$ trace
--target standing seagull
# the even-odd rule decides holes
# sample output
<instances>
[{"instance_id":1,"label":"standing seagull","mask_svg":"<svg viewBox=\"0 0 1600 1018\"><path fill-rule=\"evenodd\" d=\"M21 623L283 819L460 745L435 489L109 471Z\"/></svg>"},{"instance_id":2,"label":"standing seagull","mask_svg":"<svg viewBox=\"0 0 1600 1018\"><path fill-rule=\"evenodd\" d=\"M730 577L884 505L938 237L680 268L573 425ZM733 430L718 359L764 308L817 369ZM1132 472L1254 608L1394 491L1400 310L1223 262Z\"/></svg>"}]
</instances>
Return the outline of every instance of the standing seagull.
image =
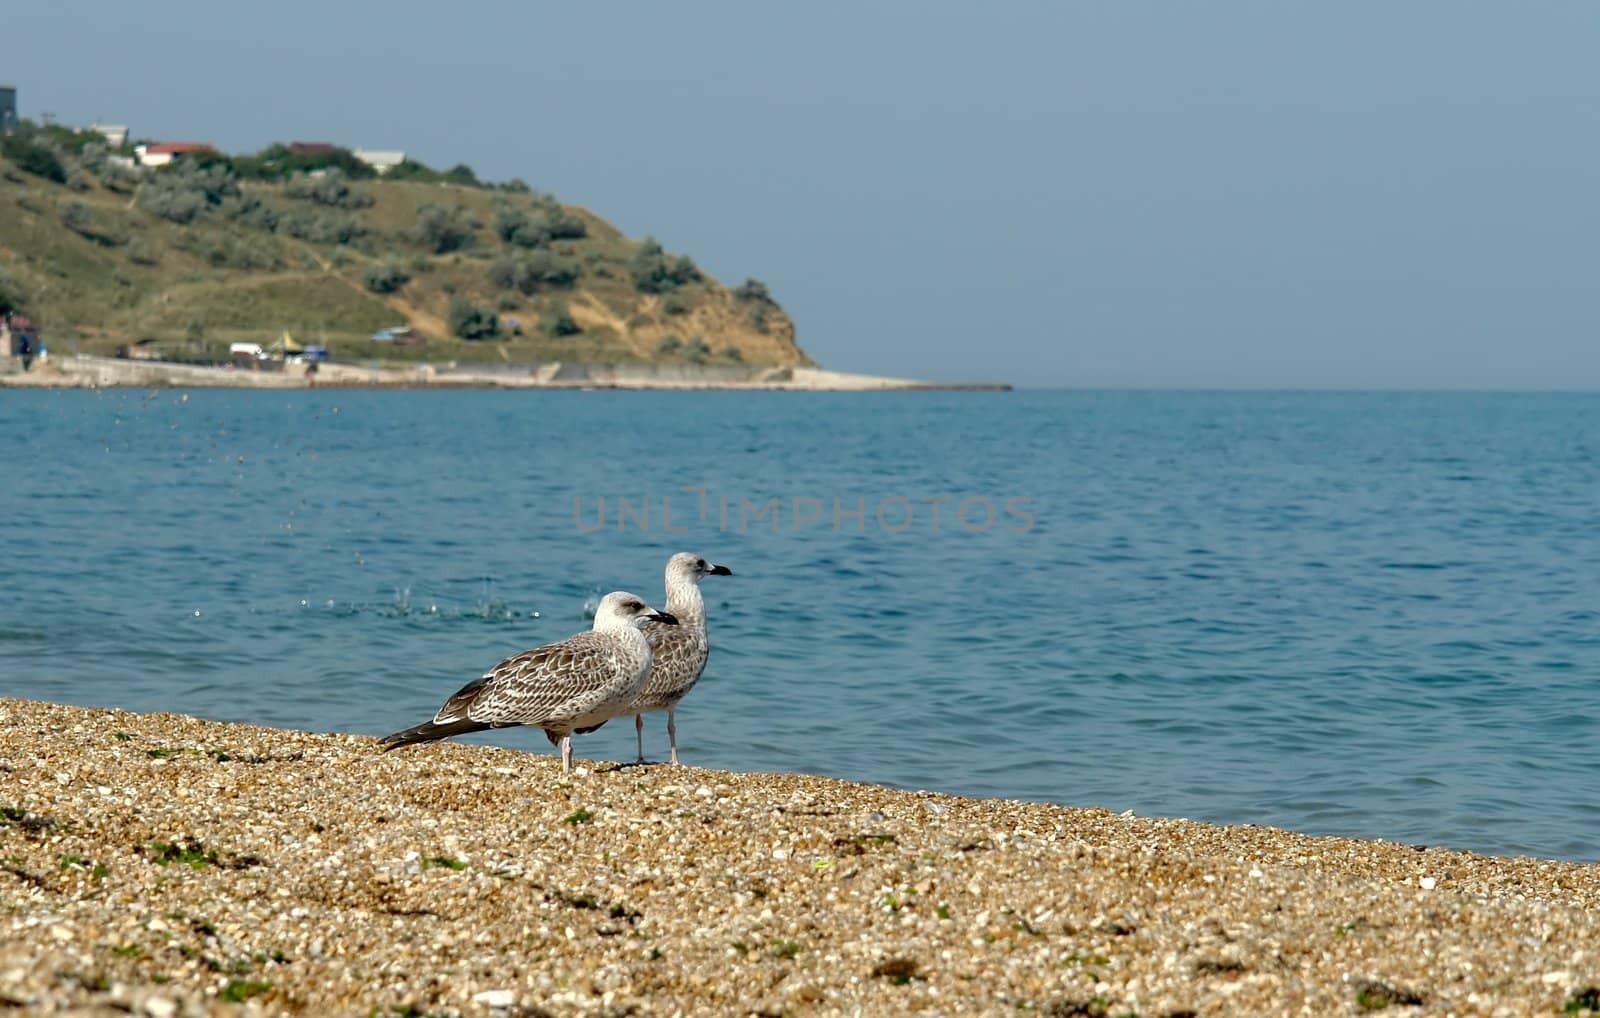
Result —
<instances>
[{"instance_id":1,"label":"standing seagull","mask_svg":"<svg viewBox=\"0 0 1600 1018\"><path fill-rule=\"evenodd\" d=\"M384 751L486 729L526 725L542 728L551 742L560 744L564 772L572 772L570 733L584 726L596 727L613 716L626 712L646 681L652 662L651 646L641 629L647 622L669 628L679 624L673 614L652 610L637 595L613 591L600 600L591 630L508 658L459 690L446 701L432 720L382 738Z\"/></svg>"},{"instance_id":2,"label":"standing seagull","mask_svg":"<svg viewBox=\"0 0 1600 1018\"><path fill-rule=\"evenodd\" d=\"M644 762L642 736L644 712L666 710L668 717L667 728L671 750L670 763L679 764L675 735L675 707L691 690L701 677L709 654L704 601L698 584L707 575L732 576L731 570L688 552L679 552L669 559L665 572L668 611L679 620L678 627L647 625L644 630L653 651L653 665L646 683L628 707L617 713L634 715L640 763ZM577 730L582 734L600 726Z\"/></svg>"}]
</instances>

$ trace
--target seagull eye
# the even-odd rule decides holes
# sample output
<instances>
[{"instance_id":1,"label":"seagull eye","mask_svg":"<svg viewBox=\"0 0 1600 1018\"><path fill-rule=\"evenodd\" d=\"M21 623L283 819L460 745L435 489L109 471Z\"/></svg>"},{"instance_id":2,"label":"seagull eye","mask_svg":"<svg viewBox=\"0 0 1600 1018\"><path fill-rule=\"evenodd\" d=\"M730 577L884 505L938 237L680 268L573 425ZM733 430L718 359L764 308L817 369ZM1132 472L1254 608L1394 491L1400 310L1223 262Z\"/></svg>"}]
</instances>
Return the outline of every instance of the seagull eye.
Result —
<instances>
[{"instance_id":1,"label":"seagull eye","mask_svg":"<svg viewBox=\"0 0 1600 1018\"><path fill-rule=\"evenodd\" d=\"M697 568L703 570L707 568L707 563L702 559L697 561Z\"/></svg>"}]
</instances>

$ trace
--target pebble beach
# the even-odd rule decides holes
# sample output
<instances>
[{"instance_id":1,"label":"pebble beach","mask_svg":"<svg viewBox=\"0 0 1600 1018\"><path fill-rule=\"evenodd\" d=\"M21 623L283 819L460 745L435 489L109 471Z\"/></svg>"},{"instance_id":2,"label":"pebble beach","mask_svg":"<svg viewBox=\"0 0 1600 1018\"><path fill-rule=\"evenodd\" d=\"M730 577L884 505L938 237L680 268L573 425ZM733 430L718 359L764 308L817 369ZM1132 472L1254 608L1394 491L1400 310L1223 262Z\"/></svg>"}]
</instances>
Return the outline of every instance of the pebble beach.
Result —
<instances>
[{"instance_id":1,"label":"pebble beach","mask_svg":"<svg viewBox=\"0 0 1600 1018\"><path fill-rule=\"evenodd\" d=\"M19 1014L570 1015L1233 1015L1411 1013L1474 1015L1582 1014L1600 1005L1600 866L1166 819L1038 803L966 799L795 774L754 774L585 760L565 778L555 756L449 742L381 755L373 739L0 699L0 1006Z\"/></svg>"}]
</instances>

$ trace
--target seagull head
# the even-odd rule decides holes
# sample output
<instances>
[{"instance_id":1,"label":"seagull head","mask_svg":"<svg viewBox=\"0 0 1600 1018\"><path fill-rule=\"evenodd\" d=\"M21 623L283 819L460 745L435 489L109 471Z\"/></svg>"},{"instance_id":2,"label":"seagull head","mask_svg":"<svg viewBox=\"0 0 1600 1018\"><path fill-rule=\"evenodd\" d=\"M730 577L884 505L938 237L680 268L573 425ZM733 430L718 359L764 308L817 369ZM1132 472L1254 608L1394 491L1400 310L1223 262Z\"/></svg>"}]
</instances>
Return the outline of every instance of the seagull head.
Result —
<instances>
[{"instance_id":1,"label":"seagull head","mask_svg":"<svg viewBox=\"0 0 1600 1018\"><path fill-rule=\"evenodd\" d=\"M673 615L653 609L642 599L630 593L618 591L607 594L600 602L595 613L593 628L597 630L640 627L649 622L658 622L669 625L678 625L678 619Z\"/></svg>"},{"instance_id":2,"label":"seagull head","mask_svg":"<svg viewBox=\"0 0 1600 1018\"><path fill-rule=\"evenodd\" d=\"M669 588L681 584L698 584L705 576L712 575L724 576L733 575L728 567L711 562L705 558L689 552L679 552L669 559L666 569L666 581Z\"/></svg>"}]
</instances>

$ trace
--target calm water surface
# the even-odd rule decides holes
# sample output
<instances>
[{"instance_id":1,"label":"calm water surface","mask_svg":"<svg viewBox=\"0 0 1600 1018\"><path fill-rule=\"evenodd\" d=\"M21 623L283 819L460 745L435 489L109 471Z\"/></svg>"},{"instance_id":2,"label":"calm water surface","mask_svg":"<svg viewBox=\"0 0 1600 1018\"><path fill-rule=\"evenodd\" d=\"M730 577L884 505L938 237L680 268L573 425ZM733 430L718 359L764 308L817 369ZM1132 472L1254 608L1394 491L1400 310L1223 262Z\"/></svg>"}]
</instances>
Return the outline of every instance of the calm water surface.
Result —
<instances>
[{"instance_id":1,"label":"calm water surface","mask_svg":"<svg viewBox=\"0 0 1600 1018\"><path fill-rule=\"evenodd\" d=\"M365 392L0 392L0 693L317 729L382 734L428 717L447 694L507 654L586 627L585 605L614 587L659 599L664 558L685 547L731 565L737 576L706 581L715 647L705 681L678 713L684 759L739 770L809 771L900 785L1588 860L1600 859L1600 773L1593 748L1600 712L1600 397L1548 395L1094 393L872 394ZM579 756L632 759L633 729L625 720L579 742ZM491 741L549 753L542 734L511 730ZM665 756L664 715L652 715L646 750Z\"/></svg>"}]
</instances>

